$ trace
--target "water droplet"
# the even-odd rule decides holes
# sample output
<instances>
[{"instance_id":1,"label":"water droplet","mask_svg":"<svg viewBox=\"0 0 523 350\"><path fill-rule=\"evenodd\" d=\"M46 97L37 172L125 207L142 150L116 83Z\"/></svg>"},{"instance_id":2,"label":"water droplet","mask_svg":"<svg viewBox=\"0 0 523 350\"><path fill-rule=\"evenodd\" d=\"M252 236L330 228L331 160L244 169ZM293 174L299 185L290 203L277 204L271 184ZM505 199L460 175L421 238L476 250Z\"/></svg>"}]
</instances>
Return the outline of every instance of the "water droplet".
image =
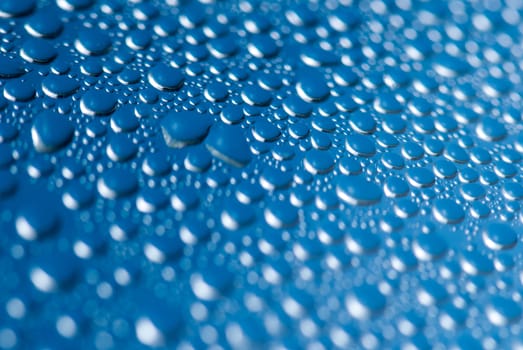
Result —
<instances>
[{"instance_id":1,"label":"water droplet","mask_svg":"<svg viewBox=\"0 0 523 350\"><path fill-rule=\"evenodd\" d=\"M432 233L430 234L423 234L419 235L412 245L413 251L417 258L423 261L435 260L443 256L447 250L447 245L445 241L437 234Z\"/></svg>"},{"instance_id":2,"label":"water droplet","mask_svg":"<svg viewBox=\"0 0 523 350\"><path fill-rule=\"evenodd\" d=\"M161 264L166 262L179 256L183 247L183 243L179 239L178 237L152 236L144 245L144 253L148 260L154 263Z\"/></svg>"},{"instance_id":3,"label":"water droplet","mask_svg":"<svg viewBox=\"0 0 523 350\"><path fill-rule=\"evenodd\" d=\"M33 99L36 93L34 88L31 83L21 80L12 80L5 84L3 94L6 99L13 102L27 102Z\"/></svg>"},{"instance_id":4,"label":"water droplet","mask_svg":"<svg viewBox=\"0 0 523 350\"><path fill-rule=\"evenodd\" d=\"M94 0L57 0L57 5L62 9L66 11L72 11L83 10L88 8L92 6L94 2Z\"/></svg>"},{"instance_id":5,"label":"water droplet","mask_svg":"<svg viewBox=\"0 0 523 350\"><path fill-rule=\"evenodd\" d=\"M43 292L49 293L56 292L69 286L73 283L77 272L74 257L62 254L54 254L52 259L41 259L30 271L30 278L35 288Z\"/></svg>"},{"instance_id":6,"label":"water droplet","mask_svg":"<svg viewBox=\"0 0 523 350\"><path fill-rule=\"evenodd\" d=\"M83 114L91 116L99 116L108 115L112 113L116 107L117 103L115 96L111 94L101 90L97 90L91 89L84 94L80 102L80 108Z\"/></svg>"},{"instance_id":7,"label":"water droplet","mask_svg":"<svg viewBox=\"0 0 523 350\"><path fill-rule=\"evenodd\" d=\"M306 155L303 161L304 166L307 171L314 175L319 174L324 174L330 172L334 167L334 159L328 151L312 150L306 153Z\"/></svg>"},{"instance_id":8,"label":"water droplet","mask_svg":"<svg viewBox=\"0 0 523 350\"><path fill-rule=\"evenodd\" d=\"M229 126L225 124L215 124L211 129L207 138L205 144L211 154L225 162L237 167L242 167L248 164L252 158L246 142L242 128L239 126Z\"/></svg>"},{"instance_id":9,"label":"water droplet","mask_svg":"<svg viewBox=\"0 0 523 350\"><path fill-rule=\"evenodd\" d=\"M99 29L93 28L83 29L78 32L77 37L74 43L76 49L80 53L87 56L95 56L102 55L108 52L112 44L112 42L108 34Z\"/></svg>"},{"instance_id":10,"label":"water droplet","mask_svg":"<svg viewBox=\"0 0 523 350\"><path fill-rule=\"evenodd\" d=\"M108 142L106 149L107 157L116 162L124 162L129 160L135 157L138 150L137 146L127 135L123 134L116 134L111 136Z\"/></svg>"},{"instance_id":11,"label":"water droplet","mask_svg":"<svg viewBox=\"0 0 523 350\"><path fill-rule=\"evenodd\" d=\"M118 168L112 168L104 172L98 181L97 185L99 193L104 197L108 199L114 199L131 194L136 190L138 185L136 178L132 174L125 170Z\"/></svg>"},{"instance_id":12,"label":"water droplet","mask_svg":"<svg viewBox=\"0 0 523 350\"><path fill-rule=\"evenodd\" d=\"M367 181L363 176L338 176L337 182L336 193L341 200L349 204L358 206L361 205L371 205L377 203L381 198L381 189L374 183Z\"/></svg>"},{"instance_id":13,"label":"water droplet","mask_svg":"<svg viewBox=\"0 0 523 350\"><path fill-rule=\"evenodd\" d=\"M254 126L252 133L255 139L261 142L272 142L277 140L281 133L279 129L273 124L265 120L259 120Z\"/></svg>"},{"instance_id":14,"label":"water droplet","mask_svg":"<svg viewBox=\"0 0 523 350\"><path fill-rule=\"evenodd\" d=\"M16 229L18 233L23 239L31 241L44 238L56 232L59 226L60 221L58 211L53 207L47 206L38 201L36 202L29 203L21 209L16 219Z\"/></svg>"},{"instance_id":15,"label":"water droplet","mask_svg":"<svg viewBox=\"0 0 523 350\"><path fill-rule=\"evenodd\" d=\"M160 347L167 346L171 341L181 326L182 319L179 310L172 306L154 299L146 298L145 304L141 304L141 311L139 316L137 317L134 325L136 337L143 345L151 347Z\"/></svg>"},{"instance_id":16,"label":"water droplet","mask_svg":"<svg viewBox=\"0 0 523 350\"><path fill-rule=\"evenodd\" d=\"M164 64L158 64L150 70L147 76L150 84L155 88L159 90L164 90L168 91L177 90L181 88L184 81L184 77L180 71L174 68L168 66Z\"/></svg>"},{"instance_id":17,"label":"water droplet","mask_svg":"<svg viewBox=\"0 0 523 350\"><path fill-rule=\"evenodd\" d=\"M35 37L53 38L60 34L63 29L63 25L61 19L58 17L56 12L49 9L43 9L45 10L40 10L27 20L24 27L29 34Z\"/></svg>"},{"instance_id":18,"label":"water droplet","mask_svg":"<svg viewBox=\"0 0 523 350\"><path fill-rule=\"evenodd\" d=\"M224 266L208 266L205 270L193 273L190 279L190 284L195 295L202 300L215 300L223 296L231 286L233 279L232 275Z\"/></svg>"},{"instance_id":19,"label":"water droplet","mask_svg":"<svg viewBox=\"0 0 523 350\"><path fill-rule=\"evenodd\" d=\"M36 116L31 131L34 148L40 152L53 152L67 145L72 139L74 131L74 126L67 120L65 116L61 116L49 111L46 111Z\"/></svg>"},{"instance_id":20,"label":"water droplet","mask_svg":"<svg viewBox=\"0 0 523 350\"><path fill-rule=\"evenodd\" d=\"M461 206L460 206L454 201L450 199L439 199L434 202L433 207L433 214L435 219L440 222L446 224L456 224L460 222L464 219L465 214Z\"/></svg>"},{"instance_id":21,"label":"water droplet","mask_svg":"<svg viewBox=\"0 0 523 350\"><path fill-rule=\"evenodd\" d=\"M354 288L350 296L346 300L346 305L347 309L352 316L358 319L367 319L376 315L383 311L386 305L386 297L381 293L377 287L373 285L366 284Z\"/></svg>"},{"instance_id":22,"label":"water droplet","mask_svg":"<svg viewBox=\"0 0 523 350\"><path fill-rule=\"evenodd\" d=\"M376 147L373 141L370 137L357 134L352 134L347 137L346 144L346 149L352 154L356 156L363 157L371 157L375 155L376 151Z\"/></svg>"},{"instance_id":23,"label":"water droplet","mask_svg":"<svg viewBox=\"0 0 523 350\"><path fill-rule=\"evenodd\" d=\"M486 313L487 317L491 323L497 326L505 326L511 323L515 322L520 319L521 315L521 307L513 300L505 297L497 296L493 296L490 301L486 308Z\"/></svg>"},{"instance_id":24,"label":"water droplet","mask_svg":"<svg viewBox=\"0 0 523 350\"><path fill-rule=\"evenodd\" d=\"M508 224L503 223L492 222L487 224L483 231L482 236L484 242L487 247L493 250L509 249L514 247L517 241L517 235L515 231Z\"/></svg>"},{"instance_id":25,"label":"water droplet","mask_svg":"<svg viewBox=\"0 0 523 350\"><path fill-rule=\"evenodd\" d=\"M7 18L24 16L32 12L36 6L35 0L19 0L21 1L13 0L4 0L0 6L0 17Z\"/></svg>"},{"instance_id":26,"label":"water droplet","mask_svg":"<svg viewBox=\"0 0 523 350\"><path fill-rule=\"evenodd\" d=\"M463 60L457 57L446 54L441 54L434 60L433 65L434 68L437 73L444 77L451 78L461 75L468 71L469 67L467 63Z\"/></svg>"},{"instance_id":27,"label":"water droplet","mask_svg":"<svg viewBox=\"0 0 523 350\"><path fill-rule=\"evenodd\" d=\"M184 111L180 112L170 112L162 121L162 130L165 141L168 146L178 148L201 142L208 132L211 122L207 116L191 111Z\"/></svg>"},{"instance_id":28,"label":"water droplet","mask_svg":"<svg viewBox=\"0 0 523 350\"><path fill-rule=\"evenodd\" d=\"M284 101L283 106L284 111L291 116L295 117L304 118L308 117L312 113L312 108L309 103L307 103L301 99L297 96L291 95Z\"/></svg>"},{"instance_id":29,"label":"water droplet","mask_svg":"<svg viewBox=\"0 0 523 350\"><path fill-rule=\"evenodd\" d=\"M269 105L272 99L271 93L267 91L256 85L248 85L242 90L241 95L243 101L249 105L254 106L265 106Z\"/></svg>"},{"instance_id":30,"label":"water droplet","mask_svg":"<svg viewBox=\"0 0 523 350\"><path fill-rule=\"evenodd\" d=\"M2 54L0 57L0 77L5 78L12 78L20 76L24 73L24 69L21 61L15 58L12 58Z\"/></svg>"},{"instance_id":31,"label":"water droplet","mask_svg":"<svg viewBox=\"0 0 523 350\"><path fill-rule=\"evenodd\" d=\"M65 76L57 75L50 75L42 81L42 91L48 96L52 98L61 98L69 96L75 93L78 89L80 85L73 79Z\"/></svg>"},{"instance_id":32,"label":"water droplet","mask_svg":"<svg viewBox=\"0 0 523 350\"><path fill-rule=\"evenodd\" d=\"M506 136L507 132L503 124L495 119L491 118L484 118L478 125L476 129L476 133L479 138L485 141L490 141L490 142L502 140Z\"/></svg>"},{"instance_id":33,"label":"water droplet","mask_svg":"<svg viewBox=\"0 0 523 350\"><path fill-rule=\"evenodd\" d=\"M296 209L289 204L284 202L275 202L268 205L264 212L264 216L267 224L276 229L282 229L291 227L297 224L298 220L298 213Z\"/></svg>"},{"instance_id":34,"label":"water droplet","mask_svg":"<svg viewBox=\"0 0 523 350\"><path fill-rule=\"evenodd\" d=\"M434 184L435 180L433 173L429 169L419 167L415 167L410 169L407 173L407 179L411 185L417 188L423 188L432 186Z\"/></svg>"},{"instance_id":35,"label":"water droplet","mask_svg":"<svg viewBox=\"0 0 523 350\"><path fill-rule=\"evenodd\" d=\"M329 89L322 77L318 72L311 70L307 70L298 73L298 80L296 86L296 91L300 98L307 102L320 101L325 99L329 94Z\"/></svg>"}]
</instances>

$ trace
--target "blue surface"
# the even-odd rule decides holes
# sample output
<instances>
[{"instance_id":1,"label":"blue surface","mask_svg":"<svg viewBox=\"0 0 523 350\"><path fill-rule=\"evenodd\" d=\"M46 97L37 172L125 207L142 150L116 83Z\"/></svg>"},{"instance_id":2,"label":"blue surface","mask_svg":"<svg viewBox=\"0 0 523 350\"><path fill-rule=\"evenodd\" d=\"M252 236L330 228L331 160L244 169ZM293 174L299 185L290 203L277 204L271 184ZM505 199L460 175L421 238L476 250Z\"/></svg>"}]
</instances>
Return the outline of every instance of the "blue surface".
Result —
<instances>
[{"instance_id":1,"label":"blue surface","mask_svg":"<svg viewBox=\"0 0 523 350\"><path fill-rule=\"evenodd\" d=\"M517 1L329 1L314 3L288 1L80 0L0 0L0 349L139 349L143 348L212 349L481 349L523 348L522 315L523 270L521 242L523 219L521 212L523 135L522 120L522 5Z\"/></svg>"}]
</instances>

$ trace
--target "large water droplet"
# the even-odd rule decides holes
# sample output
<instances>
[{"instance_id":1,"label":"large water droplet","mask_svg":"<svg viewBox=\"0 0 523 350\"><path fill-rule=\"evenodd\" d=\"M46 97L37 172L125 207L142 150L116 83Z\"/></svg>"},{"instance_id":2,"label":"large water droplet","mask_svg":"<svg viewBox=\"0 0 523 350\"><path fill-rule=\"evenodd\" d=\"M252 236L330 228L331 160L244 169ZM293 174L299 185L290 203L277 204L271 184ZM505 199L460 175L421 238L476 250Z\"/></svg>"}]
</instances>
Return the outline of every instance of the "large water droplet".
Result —
<instances>
[{"instance_id":1,"label":"large water droplet","mask_svg":"<svg viewBox=\"0 0 523 350\"><path fill-rule=\"evenodd\" d=\"M341 200L349 204L357 206L362 205L371 205L377 203L381 199L382 193L380 187L374 183L367 180L362 176L339 176L337 180L336 193Z\"/></svg>"},{"instance_id":2,"label":"large water droplet","mask_svg":"<svg viewBox=\"0 0 523 350\"><path fill-rule=\"evenodd\" d=\"M37 116L35 118L31 132L34 147L40 152L53 152L67 145L72 139L74 131L74 127L71 122L67 120L65 116L61 116L49 111L45 111Z\"/></svg>"}]
</instances>

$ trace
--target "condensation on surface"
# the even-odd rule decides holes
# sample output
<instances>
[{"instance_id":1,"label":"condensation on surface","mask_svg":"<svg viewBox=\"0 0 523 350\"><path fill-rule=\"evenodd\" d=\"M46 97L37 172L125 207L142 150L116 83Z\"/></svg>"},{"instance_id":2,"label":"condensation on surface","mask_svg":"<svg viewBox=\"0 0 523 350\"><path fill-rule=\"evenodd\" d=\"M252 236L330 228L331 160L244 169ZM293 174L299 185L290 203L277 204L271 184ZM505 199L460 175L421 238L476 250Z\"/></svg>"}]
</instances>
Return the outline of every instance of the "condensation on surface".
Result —
<instances>
[{"instance_id":1,"label":"condensation on surface","mask_svg":"<svg viewBox=\"0 0 523 350\"><path fill-rule=\"evenodd\" d=\"M0 9L0 349L126 349L153 348L397 349L490 349L522 347L521 312L522 275L520 236L523 230L520 202L523 197L521 166L523 147L521 100L522 86L521 5L518 1L332 1L307 3L290 1L235 1L1 0Z\"/></svg>"}]
</instances>

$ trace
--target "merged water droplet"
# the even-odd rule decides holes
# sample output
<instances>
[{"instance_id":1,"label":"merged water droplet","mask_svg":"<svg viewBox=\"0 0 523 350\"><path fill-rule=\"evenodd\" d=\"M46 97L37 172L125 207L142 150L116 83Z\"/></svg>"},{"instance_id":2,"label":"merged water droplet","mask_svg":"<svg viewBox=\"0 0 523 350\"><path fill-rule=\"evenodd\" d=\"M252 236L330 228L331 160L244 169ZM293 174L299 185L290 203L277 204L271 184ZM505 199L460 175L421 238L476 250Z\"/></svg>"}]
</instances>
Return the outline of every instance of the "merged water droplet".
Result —
<instances>
[{"instance_id":1,"label":"merged water droplet","mask_svg":"<svg viewBox=\"0 0 523 350\"><path fill-rule=\"evenodd\" d=\"M251 154L246 141L243 130L240 126L230 126L223 124L215 124L211 129L205 143L208 150L216 157L225 162L237 167L242 167L248 164L251 159Z\"/></svg>"},{"instance_id":2,"label":"merged water droplet","mask_svg":"<svg viewBox=\"0 0 523 350\"><path fill-rule=\"evenodd\" d=\"M166 144L170 147L174 147L178 148L201 142L208 132L211 122L207 116L191 111L183 111L181 112L170 112L162 121L162 131Z\"/></svg>"}]
</instances>

